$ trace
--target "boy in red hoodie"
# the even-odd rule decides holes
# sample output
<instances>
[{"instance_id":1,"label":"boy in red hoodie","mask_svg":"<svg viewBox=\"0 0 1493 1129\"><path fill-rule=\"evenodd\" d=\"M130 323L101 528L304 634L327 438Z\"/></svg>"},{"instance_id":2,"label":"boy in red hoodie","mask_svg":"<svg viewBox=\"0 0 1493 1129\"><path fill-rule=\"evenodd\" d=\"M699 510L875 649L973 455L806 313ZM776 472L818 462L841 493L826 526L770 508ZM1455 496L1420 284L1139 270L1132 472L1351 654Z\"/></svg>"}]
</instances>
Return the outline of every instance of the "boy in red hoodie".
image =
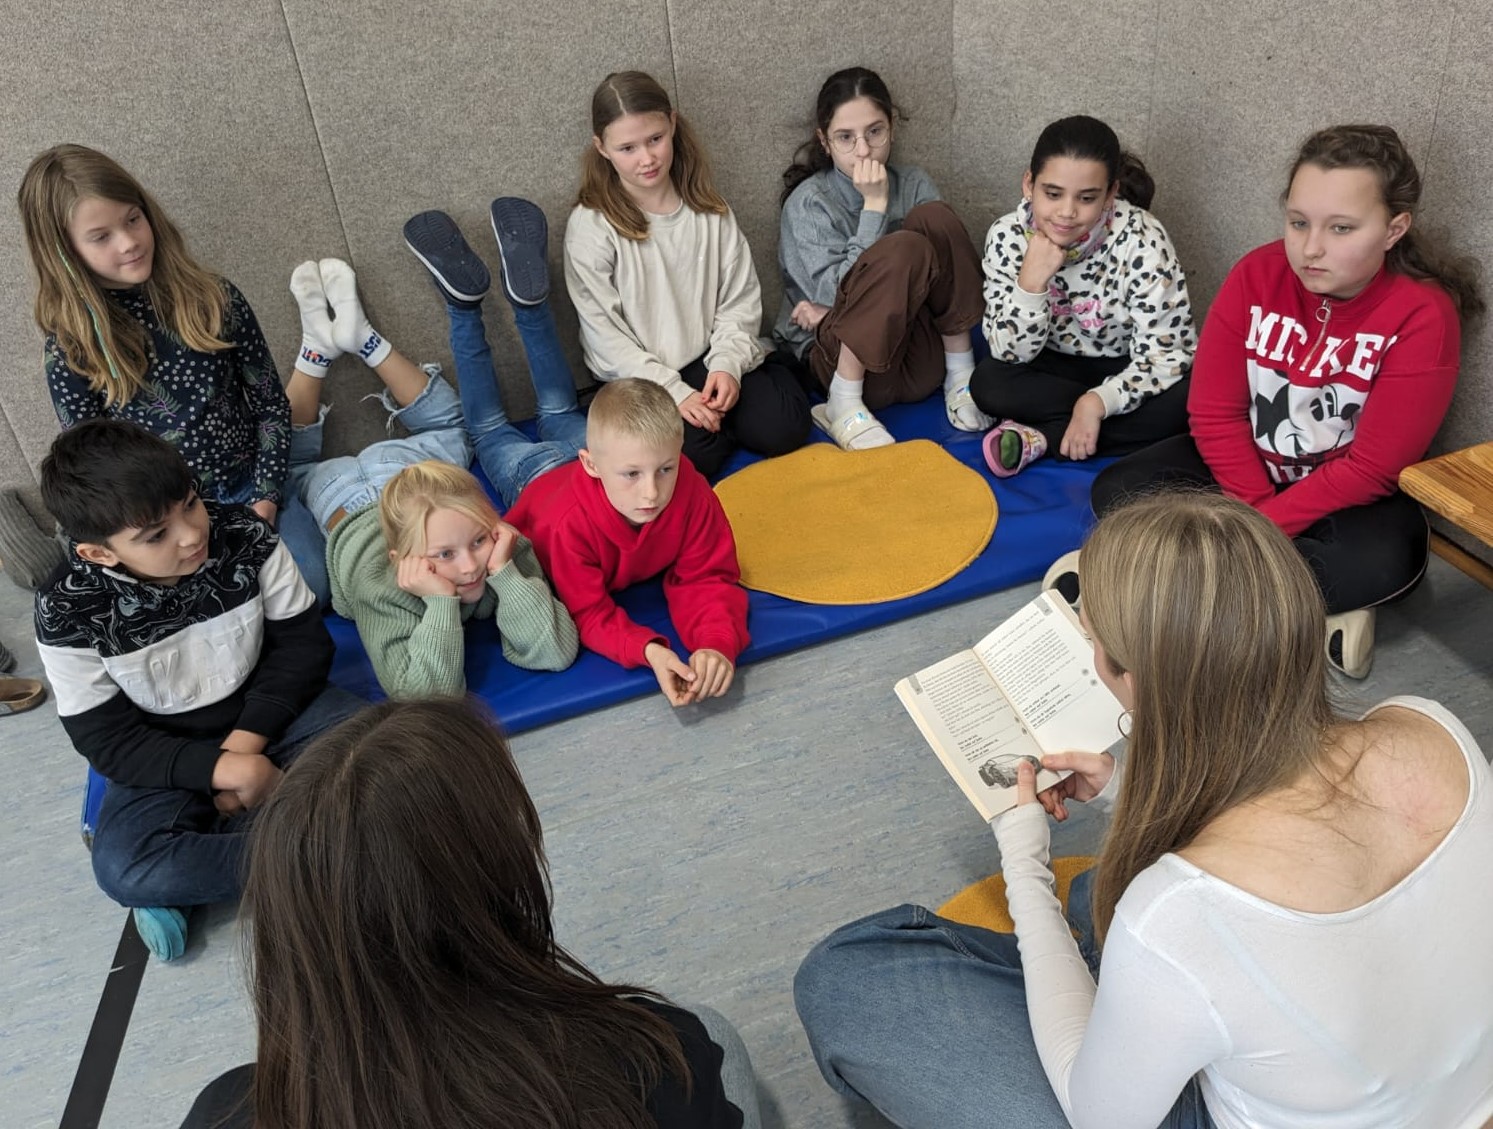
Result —
<instances>
[{"instance_id":1,"label":"boy in red hoodie","mask_svg":"<svg viewBox=\"0 0 1493 1129\"><path fill-rule=\"evenodd\" d=\"M526 487L505 519L530 539L544 569L575 622L583 645L629 668L648 665L666 697L674 707L725 694L732 682L736 658L749 641L746 624L747 596L742 589L733 536L724 511L707 481L682 454L683 425L671 396L659 385L630 377L606 383L590 406L585 447L578 460L549 471ZM689 656L677 656L663 636L630 620L610 594L660 573L673 624Z\"/></svg>"}]
</instances>

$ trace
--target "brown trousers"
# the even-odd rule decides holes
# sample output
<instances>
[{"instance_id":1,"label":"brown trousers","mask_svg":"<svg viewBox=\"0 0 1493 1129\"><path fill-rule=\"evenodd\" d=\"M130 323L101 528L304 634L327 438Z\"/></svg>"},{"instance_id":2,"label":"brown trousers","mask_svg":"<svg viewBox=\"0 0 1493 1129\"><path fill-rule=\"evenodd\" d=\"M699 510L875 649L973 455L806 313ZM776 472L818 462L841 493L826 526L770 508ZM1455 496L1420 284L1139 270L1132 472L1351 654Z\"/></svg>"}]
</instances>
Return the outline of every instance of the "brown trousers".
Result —
<instances>
[{"instance_id":1,"label":"brown trousers","mask_svg":"<svg viewBox=\"0 0 1493 1129\"><path fill-rule=\"evenodd\" d=\"M872 411L893 403L922 401L941 385L945 373L943 337L965 332L978 323L984 311L980 260L965 228L951 207L939 200L918 205L907 214L901 230L883 236L858 258L840 282L834 304L821 322L807 360L817 380L827 388L834 374L842 344L850 349L866 368L862 400Z\"/></svg>"}]
</instances>

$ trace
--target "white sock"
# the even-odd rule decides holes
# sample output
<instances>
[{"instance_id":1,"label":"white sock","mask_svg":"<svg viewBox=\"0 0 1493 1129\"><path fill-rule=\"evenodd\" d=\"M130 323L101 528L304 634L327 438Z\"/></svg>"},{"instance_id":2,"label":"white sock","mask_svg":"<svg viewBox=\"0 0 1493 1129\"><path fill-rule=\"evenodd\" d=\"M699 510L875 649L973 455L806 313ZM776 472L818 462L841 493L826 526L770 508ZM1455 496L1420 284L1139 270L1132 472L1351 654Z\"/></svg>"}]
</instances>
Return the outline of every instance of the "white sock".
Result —
<instances>
[{"instance_id":1,"label":"white sock","mask_svg":"<svg viewBox=\"0 0 1493 1129\"><path fill-rule=\"evenodd\" d=\"M849 381L836 372L833 377L828 390L827 397L828 415L833 420L837 420L856 411L867 411L862 396L863 381Z\"/></svg>"},{"instance_id":2,"label":"white sock","mask_svg":"<svg viewBox=\"0 0 1493 1129\"><path fill-rule=\"evenodd\" d=\"M946 376L944 386L946 392L954 391L967 384L975 368L974 354L972 349L957 353L945 352Z\"/></svg>"},{"instance_id":3,"label":"white sock","mask_svg":"<svg viewBox=\"0 0 1493 1129\"><path fill-rule=\"evenodd\" d=\"M371 326L358 298L355 275L350 265L340 259L328 258L320 261L319 267L322 284L335 316L332 327L335 343L343 352L357 355L371 367L375 367L387 358L393 346L380 336Z\"/></svg>"},{"instance_id":4,"label":"white sock","mask_svg":"<svg viewBox=\"0 0 1493 1129\"><path fill-rule=\"evenodd\" d=\"M837 371L832 379L827 396L827 412L831 421L837 421L857 412L864 413L875 426L859 435L850 442L849 447L856 450L867 449L894 444L895 440L875 418L864 403L862 396L863 382L846 380Z\"/></svg>"},{"instance_id":5,"label":"white sock","mask_svg":"<svg viewBox=\"0 0 1493 1129\"><path fill-rule=\"evenodd\" d=\"M333 326L317 262L307 260L293 270L289 288L295 299L300 312L303 336L299 355L295 363L296 370L318 379L324 378L332 361L343 353L334 341Z\"/></svg>"},{"instance_id":6,"label":"white sock","mask_svg":"<svg viewBox=\"0 0 1493 1129\"><path fill-rule=\"evenodd\" d=\"M974 355L972 349L956 353L945 352L946 374L944 385L946 407L951 423L957 428L967 431L984 431L993 426L995 421L980 410L971 402L955 408L951 400L959 390L967 387L975 367Z\"/></svg>"}]
</instances>

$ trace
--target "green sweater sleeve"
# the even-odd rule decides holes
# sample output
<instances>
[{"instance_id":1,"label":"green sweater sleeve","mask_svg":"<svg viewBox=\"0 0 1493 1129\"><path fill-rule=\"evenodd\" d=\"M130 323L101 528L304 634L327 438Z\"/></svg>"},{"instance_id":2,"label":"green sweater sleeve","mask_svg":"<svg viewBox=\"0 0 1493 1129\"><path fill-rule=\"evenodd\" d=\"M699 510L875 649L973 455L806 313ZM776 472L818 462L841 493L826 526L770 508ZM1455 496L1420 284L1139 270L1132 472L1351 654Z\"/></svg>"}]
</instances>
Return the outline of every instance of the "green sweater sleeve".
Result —
<instances>
[{"instance_id":1,"label":"green sweater sleeve","mask_svg":"<svg viewBox=\"0 0 1493 1129\"><path fill-rule=\"evenodd\" d=\"M488 588L497 598L495 618L505 659L516 666L534 670L562 670L572 664L578 651L578 634L569 613L553 593L529 540L520 536L513 557L506 566L488 578Z\"/></svg>"},{"instance_id":2,"label":"green sweater sleeve","mask_svg":"<svg viewBox=\"0 0 1493 1129\"><path fill-rule=\"evenodd\" d=\"M381 686L391 698L458 696L465 692L463 610L455 596L424 599L400 589L380 528L377 505L370 505L345 518L329 535L327 561L335 611L354 622Z\"/></svg>"},{"instance_id":3,"label":"green sweater sleeve","mask_svg":"<svg viewBox=\"0 0 1493 1129\"><path fill-rule=\"evenodd\" d=\"M354 600L353 618L380 685L391 698L412 699L461 695L465 692L463 627L459 600L453 596L417 597L394 586L391 575L388 591L362 593L362 599Z\"/></svg>"}]
</instances>

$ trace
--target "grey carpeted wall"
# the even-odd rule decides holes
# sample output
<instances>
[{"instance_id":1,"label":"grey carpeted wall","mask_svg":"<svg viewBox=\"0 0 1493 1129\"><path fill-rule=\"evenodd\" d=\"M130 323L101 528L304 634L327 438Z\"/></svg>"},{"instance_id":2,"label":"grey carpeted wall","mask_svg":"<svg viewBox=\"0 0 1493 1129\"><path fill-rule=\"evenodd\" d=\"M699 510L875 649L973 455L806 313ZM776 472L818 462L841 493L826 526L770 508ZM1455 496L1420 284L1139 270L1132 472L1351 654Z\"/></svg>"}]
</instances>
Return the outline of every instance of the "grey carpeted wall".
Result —
<instances>
[{"instance_id":1,"label":"grey carpeted wall","mask_svg":"<svg viewBox=\"0 0 1493 1129\"><path fill-rule=\"evenodd\" d=\"M898 159L926 166L979 240L989 222L1012 205L1034 134L1050 118L1080 110L1104 116L1148 163L1159 185L1155 209L1173 233L1201 309L1240 253L1277 235L1283 171L1304 132L1340 120L1388 121L1406 137L1426 176L1424 220L1449 230L1464 250L1493 259L1493 229L1480 191L1493 177L1487 122L1493 119L1493 88L1484 77L1493 37L1479 0L1434 4L1189 0L887 2L883 0L620 0L583 4L486 4L468 0L248 0L233 6L170 1L39 4L0 0L6 44L0 86L8 127L0 138L0 418L0 484L28 485L56 427L42 384L30 278L12 198L24 166L39 149L69 139L111 152L147 184L186 233L196 255L245 289L285 373L299 341L287 279L304 257L345 256L355 265L374 324L414 359L446 359L443 312L420 266L402 246L399 227L412 212L436 206L452 212L477 248L494 259L485 204L501 193L533 197L551 218L553 266L588 132L588 93L608 70L638 67L658 75L700 132L755 251L769 323L776 310L777 177L802 137L818 83L834 68L859 62L880 70L910 117L898 134ZM1469 335L1461 390L1439 445L1461 446L1493 436L1493 318ZM330 376L330 446L347 450L381 435L381 412L359 399L375 385L370 372L344 359ZM505 304L488 301L489 328L512 414L527 416L533 405ZM562 292L555 306L577 372L573 317Z\"/></svg>"}]
</instances>

